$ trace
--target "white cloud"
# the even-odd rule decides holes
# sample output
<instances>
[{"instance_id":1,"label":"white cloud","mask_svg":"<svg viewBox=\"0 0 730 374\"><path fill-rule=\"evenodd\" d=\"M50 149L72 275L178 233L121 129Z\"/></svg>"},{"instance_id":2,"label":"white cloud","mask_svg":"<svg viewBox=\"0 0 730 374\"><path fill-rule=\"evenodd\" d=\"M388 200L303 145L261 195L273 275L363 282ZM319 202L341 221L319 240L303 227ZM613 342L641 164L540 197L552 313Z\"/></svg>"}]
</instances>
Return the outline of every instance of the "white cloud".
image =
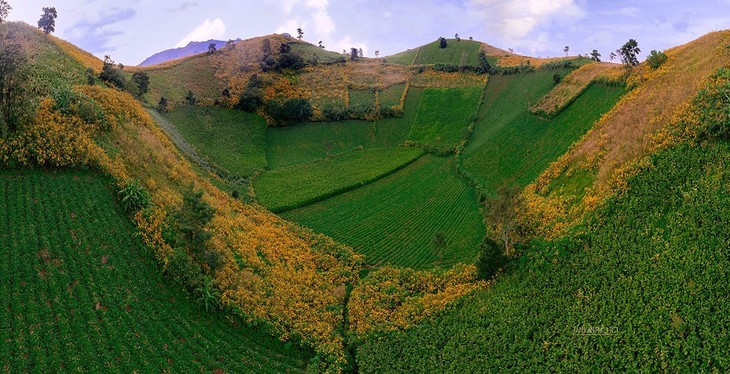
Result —
<instances>
[{"instance_id":1,"label":"white cloud","mask_svg":"<svg viewBox=\"0 0 730 374\"><path fill-rule=\"evenodd\" d=\"M542 25L546 25L555 20L566 19L572 20L583 16L583 12L574 0L534 0L520 1L498 0L469 0L468 6L474 11L480 14L485 21L488 30L510 40L523 38Z\"/></svg>"},{"instance_id":2,"label":"white cloud","mask_svg":"<svg viewBox=\"0 0 730 374\"><path fill-rule=\"evenodd\" d=\"M176 44L176 48L185 47L190 41L206 41L212 39L224 39L226 30L226 27L223 21L219 18L211 19L209 18L204 20L202 24L193 30Z\"/></svg>"},{"instance_id":3,"label":"white cloud","mask_svg":"<svg viewBox=\"0 0 730 374\"><path fill-rule=\"evenodd\" d=\"M333 20L327 12L323 10L320 10L315 13L313 17L314 27L316 32L324 35L328 35L335 31L336 26Z\"/></svg>"},{"instance_id":4,"label":"white cloud","mask_svg":"<svg viewBox=\"0 0 730 374\"><path fill-rule=\"evenodd\" d=\"M286 21L276 29L275 33L281 34L283 33L287 33L291 35L296 36L296 32L297 28L304 28L302 24L300 23L298 19L291 19Z\"/></svg>"},{"instance_id":5,"label":"white cloud","mask_svg":"<svg viewBox=\"0 0 730 374\"><path fill-rule=\"evenodd\" d=\"M327 48L330 50L337 52L342 52L344 49L348 54L352 48L362 49L364 53L364 56L368 56L368 48L366 44L357 42L353 42L351 36L347 35L341 39L334 44L333 48Z\"/></svg>"}]
</instances>

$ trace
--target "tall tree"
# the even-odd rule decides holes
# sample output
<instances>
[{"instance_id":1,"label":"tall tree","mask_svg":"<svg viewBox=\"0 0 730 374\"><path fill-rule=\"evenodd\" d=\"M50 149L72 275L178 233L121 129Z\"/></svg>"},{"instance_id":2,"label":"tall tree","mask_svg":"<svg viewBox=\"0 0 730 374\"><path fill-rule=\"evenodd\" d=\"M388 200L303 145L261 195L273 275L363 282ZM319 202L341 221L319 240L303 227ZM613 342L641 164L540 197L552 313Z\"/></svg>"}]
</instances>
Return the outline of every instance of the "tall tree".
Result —
<instances>
[{"instance_id":1,"label":"tall tree","mask_svg":"<svg viewBox=\"0 0 730 374\"><path fill-rule=\"evenodd\" d=\"M622 61L624 65L629 66L635 66L639 64L638 58L637 56L641 51L636 40L635 39L631 39L621 47L618 51Z\"/></svg>"},{"instance_id":2,"label":"tall tree","mask_svg":"<svg viewBox=\"0 0 730 374\"><path fill-rule=\"evenodd\" d=\"M570 50L569 46L565 46L564 49L565 55L566 53L566 59L568 56L569 50Z\"/></svg>"},{"instance_id":3,"label":"tall tree","mask_svg":"<svg viewBox=\"0 0 730 374\"><path fill-rule=\"evenodd\" d=\"M302 29L301 28L297 28L298 38L300 40L304 39L303 38L304 33Z\"/></svg>"},{"instance_id":4,"label":"tall tree","mask_svg":"<svg viewBox=\"0 0 730 374\"><path fill-rule=\"evenodd\" d=\"M514 185L510 186L506 185L498 188L496 196L486 201L486 220L489 224L494 235L504 245L505 254L510 255L514 253L514 244L523 237L523 228L520 227L518 221L518 215L521 210L524 203L519 186Z\"/></svg>"},{"instance_id":5,"label":"tall tree","mask_svg":"<svg viewBox=\"0 0 730 374\"><path fill-rule=\"evenodd\" d=\"M318 44L319 48L325 49L324 48L326 47L322 44L324 43L320 40Z\"/></svg>"},{"instance_id":6,"label":"tall tree","mask_svg":"<svg viewBox=\"0 0 730 374\"><path fill-rule=\"evenodd\" d=\"M42 7L43 13L40 18L38 22L38 27L42 29L46 34L48 34L55 31L55 20L57 17L57 12L55 7Z\"/></svg>"},{"instance_id":7,"label":"tall tree","mask_svg":"<svg viewBox=\"0 0 730 374\"><path fill-rule=\"evenodd\" d=\"M350 60L352 61L356 61L359 57L358 49L354 47L352 47L350 51Z\"/></svg>"},{"instance_id":8,"label":"tall tree","mask_svg":"<svg viewBox=\"0 0 730 374\"><path fill-rule=\"evenodd\" d=\"M149 77L147 73L145 72L136 72L138 73L134 73L132 77L132 81L136 83L138 85L139 89L139 95L140 97L149 90Z\"/></svg>"},{"instance_id":9,"label":"tall tree","mask_svg":"<svg viewBox=\"0 0 730 374\"><path fill-rule=\"evenodd\" d=\"M210 43L208 47L208 49L207 54L210 55L216 52L217 48L215 43Z\"/></svg>"},{"instance_id":10,"label":"tall tree","mask_svg":"<svg viewBox=\"0 0 730 374\"><path fill-rule=\"evenodd\" d=\"M599 50L594 49L590 54L592 60L594 61L601 62L601 58L600 60L601 54L597 51Z\"/></svg>"},{"instance_id":11,"label":"tall tree","mask_svg":"<svg viewBox=\"0 0 730 374\"><path fill-rule=\"evenodd\" d=\"M361 47L358 51L358 57L362 58L363 57L364 57L363 49Z\"/></svg>"},{"instance_id":12,"label":"tall tree","mask_svg":"<svg viewBox=\"0 0 730 374\"><path fill-rule=\"evenodd\" d=\"M0 0L0 23L1 23L6 19L8 15L10 10L12 10L12 7L8 4L6 0Z\"/></svg>"},{"instance_id":13,"label":"tall tree","mask_svg":"<svg viewBox=\"0 0 730 374\"><path fill-rule=\"evenodd\" d=\"M455 39L456 39L458 43L459 41L460 43L461 39L458 33L455 34Z\"/></svg>"},{"instance_id":14,"label":"tall tree","mask_svg":"<svg viewBox=\"0 0 730 374\"><path fill-rule=\"evenodd\" d=\"M447 48L447 40L445 38L441 37L439 39L439 45L441 49Z\"/></svg>"},{"instance_id":15,"label":"tall tree","mask_svg":"<svg viewBox=\"0 0 730 374\"><path fill-rule=\"evenodd\" d=\"M617 56L618 55L614 52L611 52L609 56L610 60L613 61Z\"/></svg>"},{"instance_id":16,"label":"tall tree","mask_svg":"<svg viewBox=\"0 0 730 374\"><path fill-rule=\"evenodd\" d=\"M377 59L378 56L379 58L380 53L379 49L378 51L377 49L374 53Z\"/></svg>"}]
</instances>

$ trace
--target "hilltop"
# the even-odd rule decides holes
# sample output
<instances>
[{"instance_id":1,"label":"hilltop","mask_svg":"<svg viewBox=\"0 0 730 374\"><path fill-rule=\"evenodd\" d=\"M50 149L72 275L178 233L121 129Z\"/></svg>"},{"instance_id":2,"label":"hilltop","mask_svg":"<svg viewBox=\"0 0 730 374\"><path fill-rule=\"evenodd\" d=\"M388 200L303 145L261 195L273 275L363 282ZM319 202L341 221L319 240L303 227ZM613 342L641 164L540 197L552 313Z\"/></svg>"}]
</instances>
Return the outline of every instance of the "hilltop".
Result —
<instances>
[{"instance_id":1,"label":"hilltop","mask_svg":"<svg viewBox=\"0 0 730 374\"><path fill-rule=\"evenodd\" d=\"M18 69L25 106L0 136L0 200L6 206L0 238L13 261L0 265L4 297L15 302L5 312L14 323L0 354L4 366L16 371L90 367L95 370L312 371L333 372L535 370L542 368L580 369L722 371L730 366L724 334L727 252L730 247L728 145L729 31L715 32L668 51L661 66L600 64L581 57L542 59L515 55L476 41L448 39L445 49L437 41L393 56L374 59L342 55L284 35L268 35L227 44L213 53L187 56L151 66L120 68L25 24L2 23L0 31L13 30L4 45L18 44L23 52Z\"/></svg>"},{"instance_id":2,"label":"hilltop","mask_svg":"<svg viewBox=\"0 0 730 374\"><path fill-rule=\"evenodd\" d=\"M216 48L223 48L227 43L226 41L210 39L210 40L198 42L194 41L189 42L186 46L177 48L169 49L156 53L142 61L138 66L146 66L160 64L172 60L207 52L209 48L210 44L214 44ZM233 42L240 41L240 39L238 39Z\"/></svg>"}]
</instances>

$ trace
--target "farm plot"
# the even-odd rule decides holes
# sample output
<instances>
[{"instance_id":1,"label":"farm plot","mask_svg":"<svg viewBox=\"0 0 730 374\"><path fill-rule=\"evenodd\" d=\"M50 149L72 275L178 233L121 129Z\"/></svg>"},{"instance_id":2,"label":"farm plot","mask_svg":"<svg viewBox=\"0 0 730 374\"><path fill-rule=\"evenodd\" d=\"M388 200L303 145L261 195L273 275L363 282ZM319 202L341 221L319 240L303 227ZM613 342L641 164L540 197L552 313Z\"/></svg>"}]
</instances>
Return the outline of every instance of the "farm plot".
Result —
<instances>
[{"instance_id":1,"label":"farm plot","mask_svg":"<svg viewBox=\"0 0 730 374\"><path fill-rule=\"evenodd\" d=\"M149 254L134 236L134 229L115 205L114 196L101 178L89 173L75 172L19 172L0 171L0 298L4 301L0 313L0 367L9 372L208 372L219 369L232 372L276 372L305 370L302 352L286 350L282 343L255 330L241 326L242 322L219 313L206 313L184 294L179 287L163 277Z\"/></svg>"},{"instance_id":2,"label":"farm plot","mask_svg":"<svg viewBox=\"0 0 730 374\"><path fill-rule=\"evenodd\" d=\"M467 128L472 120L476 118L480 98L483 90L479 87L469 87L467 88L451 88L443 89L429 88L424 91L408 140L416 142L420 144L447 149L455 149L465 137Z\"/></svg>"},{"instance_id":3,"label":"farm plot","mask_svg":"<svg viewBox=\"0 0 730 374\"><path fill-rule=\"evenodd\" d=\"M551 77L554 71L540 71L533 73L511 76L497 76L490 78L481 112L480 119L476 126L472 141L464 153L464 167L483 184L487 191L495 191L500 184L507 182L525 185L531 182L553 161L568 150L569 146L580 138L602 115L613 107L626 90L621 87L611 87L601 84L594 84L579 96L575 101L552 119L546 120L529 112L530 103L535 101L547 92L553 84Z\"/></svg>"},{"instance_id":4,"label":"farm plot","mask_svg":"<svg viewBox=\"0 0 730 374\"><path fill-rule=\"evenodd\" d=\"M324 233L366 255L366 260L369 264L378 265L390 264L417 268L428 268L436 264L449 265L458 262L472 262L485 231L475 194L470 187L454 175L447 159L426 155L402 170L372 184L303 208L284 213L283 217ZM446 240L442 263L433 244L434 235L441 232Z\"/></svg>"},{"instance_id":5,"label":"farm plot","mask_svg":"<svg viewBox=\"0 0 730 374\"><path fill-rule=\"evenodd\" d=\"M258 169L266 168L266 124L263 118L257 115L235 110L223 109L215 107L206 108L186 105L167 112L165 116L192 145L202 154L215 164L233 174L241 176L248 176Z\"/></svg>"},{"instance_id":6,"label":"farm plot","mask_svg":"<svg viewBox=\"0 0 730 374\"><path fill-rule=\"evenodd\" d=\"M355 188L365 185L392 173L418 158L423 152L418 148L372 148L352 152L327 159L316 160L312 162L280 168L264 173L254 180L253 184L255 192L260 203L274 212L280 212L300 207Z\"/></svg>"}]
</instances>

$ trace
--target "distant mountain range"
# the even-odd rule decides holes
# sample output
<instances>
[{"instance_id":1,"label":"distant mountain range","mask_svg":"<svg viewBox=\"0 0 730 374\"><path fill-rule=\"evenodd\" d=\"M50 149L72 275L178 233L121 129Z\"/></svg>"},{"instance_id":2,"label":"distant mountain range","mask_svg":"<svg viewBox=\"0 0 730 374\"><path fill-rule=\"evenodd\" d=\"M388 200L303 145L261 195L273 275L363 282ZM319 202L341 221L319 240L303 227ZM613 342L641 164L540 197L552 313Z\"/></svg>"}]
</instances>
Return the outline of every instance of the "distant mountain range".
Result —
<instances>
[{"instance_id":1,"label":"distant mountain range","mask_svg":"<svg viewBox=\"0 0 730 374\"><path fill-rule=\"evenodd\" d=\"M226 45L226 41L218 40L207 40L209 41L195 42L190 42L185 47L170 49L156 53L143 61L139 66L146 66L158 64L168 61L201 53L207 52L208 46L212 43L216 43L216 48L220 48ZM240 39L236 39L238 42Z\"/></svg>"}]
</instances>

